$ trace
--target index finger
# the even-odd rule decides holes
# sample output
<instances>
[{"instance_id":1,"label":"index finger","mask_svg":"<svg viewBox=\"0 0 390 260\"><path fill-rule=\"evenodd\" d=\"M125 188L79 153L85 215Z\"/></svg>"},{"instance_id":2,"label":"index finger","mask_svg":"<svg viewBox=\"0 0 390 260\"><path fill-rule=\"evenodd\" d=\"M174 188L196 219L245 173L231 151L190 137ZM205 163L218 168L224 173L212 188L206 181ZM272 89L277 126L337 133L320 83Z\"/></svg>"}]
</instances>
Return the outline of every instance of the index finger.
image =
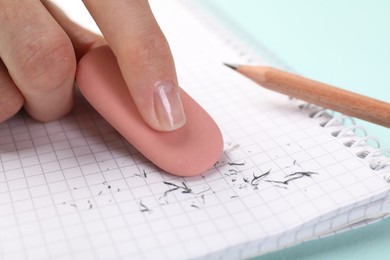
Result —
<instances>
[{"instance_id":1,"label":"index finger","mask_svg":"<svg viewBox=\"0 0 390 260\"><path fill-rule=\"evenodd\" d=\"M133 99L141 115L147 124L156 130L165 131L174 130L184 125L186 120L180 97L178 83L172 55L168 44L153 15L147 0L116 0L118 1L104 0L97 1L91 0L83 0L84 3L95 20L117 58L121 71Z\"/></svg>"}]
</instances>

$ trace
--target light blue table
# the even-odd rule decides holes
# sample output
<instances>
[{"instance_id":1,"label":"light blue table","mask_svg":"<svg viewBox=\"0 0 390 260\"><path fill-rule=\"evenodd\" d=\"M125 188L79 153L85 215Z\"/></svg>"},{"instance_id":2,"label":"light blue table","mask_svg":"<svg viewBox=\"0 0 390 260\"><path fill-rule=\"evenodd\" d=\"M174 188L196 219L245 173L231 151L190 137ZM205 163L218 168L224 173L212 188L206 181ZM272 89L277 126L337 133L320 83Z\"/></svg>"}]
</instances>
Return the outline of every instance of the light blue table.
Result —
<instances>
[{"instance_id":1,"label":"light blue table","mask_svg":"<svg viewBox=\"0 0 390 260\"><path fill-rule=\"evenodd\" d=\"M282 59L302 75L389 102L390 96L390 1L384 0L345 0L341 1L333 0L302 0L298 1L278 0L203 0L204 4L212 10L216 10L227 17L245 32L251 35L254 40L259 42ZM355 230L330 237L305 243L288 249L256 258L256 260L287 259L318 260L323 259L352 259L356 260L365 259L390 259L390 218L379 223ZM367 128L370 134L376 136L381 140L382 146L390 147L390 129L361 121L357 122Z\"/></svg>"}]
</instances>

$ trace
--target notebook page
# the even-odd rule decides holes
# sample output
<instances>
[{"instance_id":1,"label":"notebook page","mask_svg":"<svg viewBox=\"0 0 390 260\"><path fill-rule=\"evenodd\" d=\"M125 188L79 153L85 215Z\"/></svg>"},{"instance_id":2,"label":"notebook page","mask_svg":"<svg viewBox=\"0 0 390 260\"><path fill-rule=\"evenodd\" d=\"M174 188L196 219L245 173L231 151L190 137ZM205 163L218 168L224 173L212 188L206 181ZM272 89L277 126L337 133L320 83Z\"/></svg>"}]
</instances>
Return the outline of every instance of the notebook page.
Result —
<instances>
[{"instance_id":1,"label":"notebook page","mask_svg":"<svg viewBox=\"0 0 390 260\"><path fill-rule=\"evenodd\" d=\"M272 251L283 245L278 243L278 235L316 220L321 216L335 217L337 210L345 212L356 206L385 197L389 187L379 174L374 174L367 166L365 161L358 158L337 139L318 126L318 119L309 118L310 109L298 109L297 104L280 95L263 90L220 64L225 61L241 62L241 56L209 26L202 23L202 15L173 0L150 1L173 50L181 86L201 104L215 119L223 132L225 143L224 153L214 168L198 177L178 178L162 172L149 162L119 135L79 96L73 112L64 118L47 124L36 123L23 113L0 125L0 259L43 259L47 258L66 259L116 259L121 258L144 259L177 259L201 257L217 252L227 256L239 253L236 245L253 244L253 254L259 254L259 240L276 246L268 248Z\"/></svg>"}]
</instances>

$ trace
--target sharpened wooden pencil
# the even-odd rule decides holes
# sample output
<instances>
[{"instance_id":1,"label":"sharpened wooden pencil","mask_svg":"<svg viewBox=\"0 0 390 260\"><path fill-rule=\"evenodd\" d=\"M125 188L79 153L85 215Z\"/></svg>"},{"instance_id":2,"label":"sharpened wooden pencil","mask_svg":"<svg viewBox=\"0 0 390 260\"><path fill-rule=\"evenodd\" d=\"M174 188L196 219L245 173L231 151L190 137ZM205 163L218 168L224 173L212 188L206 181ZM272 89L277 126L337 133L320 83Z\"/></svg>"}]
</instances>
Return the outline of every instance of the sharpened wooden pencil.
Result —
<instances>
[{"instance_id":1,"label":"sharpened wooden pencil","mask_svg":"<svg viewBox=\"0 0 390 260\"><path fill-rule=\"evenodd\" d=\"M390 128L390 103L385 102L345 90L300 76L270 67L262 66L252 66L242 65L224 64L227 66L247 77L263 87L322 107L340 112L346 115L358 118Z\"/></svg>"}]
</instances>

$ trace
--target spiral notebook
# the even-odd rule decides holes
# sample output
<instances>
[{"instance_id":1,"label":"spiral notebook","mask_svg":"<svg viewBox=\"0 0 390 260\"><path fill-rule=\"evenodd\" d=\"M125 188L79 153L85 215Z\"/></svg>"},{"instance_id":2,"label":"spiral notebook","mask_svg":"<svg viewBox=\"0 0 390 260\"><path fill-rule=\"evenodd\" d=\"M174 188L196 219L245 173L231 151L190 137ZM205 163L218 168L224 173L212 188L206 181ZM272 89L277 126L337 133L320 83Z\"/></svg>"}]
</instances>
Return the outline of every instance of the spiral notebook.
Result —
<instances>
[{"instance_id":1,"label":"spiral notebook","mask_svg":"<svg viewBox=\"0 0 390 260\"><path fill-rule=\"evenodd\" d=\"M224 66L222 62L262 64L275 64L275 59L265 51L258 49L253 53L214 21L212 17L193 0L152 0L151 4L158 20L170 43L175 59L181 86L209 112L221 128L224 139L224 153L214 167L200 176L188 178L175 177L156 168L127 142L79 96L73 112L60 120L44 124L35 122L22 112L13 118L0 124L0 259L240 259L263 254L305 241L363 225L385 217L390 209L389 159L383 155L388 150L375 147L376 139L369 136L362 127L354 125L351 119L261 88Z\"/></svg>"}]
</instances>

